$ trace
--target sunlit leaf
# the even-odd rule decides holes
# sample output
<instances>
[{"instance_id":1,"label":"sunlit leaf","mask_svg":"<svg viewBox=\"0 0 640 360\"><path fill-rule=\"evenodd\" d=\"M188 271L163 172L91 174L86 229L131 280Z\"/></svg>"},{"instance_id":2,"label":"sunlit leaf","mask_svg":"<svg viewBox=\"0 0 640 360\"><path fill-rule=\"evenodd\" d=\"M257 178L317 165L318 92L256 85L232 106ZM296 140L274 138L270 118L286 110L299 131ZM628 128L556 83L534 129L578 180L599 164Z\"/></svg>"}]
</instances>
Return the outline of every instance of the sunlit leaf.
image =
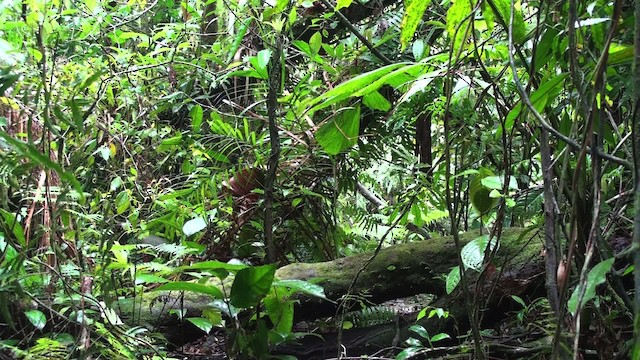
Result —
<instances>
[{"instance_id":1,"label":"sunlit leaf","mask_svg":"<svg viewBox=\"0 0 640 360\"><path fill-rule=\"evenodd\" d=\"M184 223L182 230L183 232L186 236L190 236L201 231L202 230L206 228L206 222L203 217L199 217L192 219Z\"/></svg>"},{"instance_id":2,"label":"sunlit leaf","mask_svg":"<svg viewBox=\"0 0 640 360\"><path fill-rule=\"evenodd\" d=\"M29 321L36 329L41 330L45 327L46 323L46 317L44 313L38 310L29 310L24 312L25 315Z\"/></svg>"},{"instance_id":3,"label":"sunlit leaf","mask_svg":"<svg viewBox=\"0 0 640 360\"><path fill-rule=\"evenodd\" d=\"M201 317L197 318L186 318L186 320L190 322L198 328L207 334L209 334L213 327L213 324L207 319Z\"/></svg>"},{"instance_id":4,"label":"sunlit leaf","mask_svg":"<svg viewBox=\"0 0 640 360\"><path fill-rule=\"evenodd\" d=\"M298 293L302 293L324 299L326 299L326 296L322 287L322 286L305 281L301 280L293 279L288 279L286 280L280 280L274 281L273 286L278 287L285 287L290 289Z\"/></svg>"},{"instance_id":5,"label":"sunlit leaf","mask_svg":"<svg viewBox=\"0 0 640 360\"><path fill-rule=\"evenodd\" d=\"M401 47L402 52L412 39L426 9L429 5L431 1L429 0L404 0L405 10L401 25L401 35L400 37Z\"/></svg>"},{"instance_id":6,"label":"sunlit leaf","mask_svg":"<svg viewBox=\"0 0 640 360\"><path fill-rule=\"evenodd\" d=\"M373 110L388 111L391 109L391 103L383 96L377 91L374 91L370 93L363 96L363 104Z\"/></svg>"},{"instance_id":7,"label":"sunlit leaf","mask_svg":"<svg viewBox=\"0 0 640 360\"><path fill-rule=\"evenodd\" d=\"M341 9L342 8L346 8L350 6L353 0L337 0L337 5L336 3L335 9L336 11Z\"/></svg>"}]
</instances>

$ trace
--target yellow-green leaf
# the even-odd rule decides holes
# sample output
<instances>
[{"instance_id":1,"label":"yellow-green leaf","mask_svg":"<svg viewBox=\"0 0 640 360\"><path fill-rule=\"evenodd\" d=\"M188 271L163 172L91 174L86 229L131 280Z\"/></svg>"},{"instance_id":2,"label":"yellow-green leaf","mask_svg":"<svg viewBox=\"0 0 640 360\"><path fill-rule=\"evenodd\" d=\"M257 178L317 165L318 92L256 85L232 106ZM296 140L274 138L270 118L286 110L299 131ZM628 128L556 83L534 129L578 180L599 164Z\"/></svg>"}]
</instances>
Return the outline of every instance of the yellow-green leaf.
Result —
<instances>
[{"instance_id":1,"label":"yellow-green leaf","mask_svg":"<svg viewBox=\"0 0 640 360\"><path fill-rule=\"evenodd\" d=\"M405 0L405 13L402 20L401 27L401 46L402 52L411 41L419 24L426 9L432 0Z\"/></svg>"}]
</instances>

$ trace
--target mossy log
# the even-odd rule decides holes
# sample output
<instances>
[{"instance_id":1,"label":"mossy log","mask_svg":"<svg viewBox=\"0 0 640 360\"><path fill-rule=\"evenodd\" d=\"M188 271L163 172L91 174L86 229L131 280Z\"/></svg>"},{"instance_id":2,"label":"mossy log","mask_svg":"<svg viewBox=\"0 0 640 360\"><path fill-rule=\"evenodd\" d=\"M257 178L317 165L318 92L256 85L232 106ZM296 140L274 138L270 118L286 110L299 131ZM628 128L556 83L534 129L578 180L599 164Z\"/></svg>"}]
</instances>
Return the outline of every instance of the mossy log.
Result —
<instances>
[{"instance_id":1,"label":"mossy log","mask_svg":"<svg viewBox=\"0 0 640 360\"><path fill-rule=\"evenodd\" d=\"M417 242L394 245L382 249L361 273L351 292L352 295L366 294L368 300L374 303L424 293L439 295L444 293L444 277L457 263L458 256L453 237L449 236ZM542 243L537 235L520 228L512 228L504 231L501 237L500 247L492 263L490 275L500 273L500 277L495 296L518 294L525 290L533 279L532 274L541 273L543 264ZM188 317L199 316L213 299L205 295L190 293L149 291L136 298L136 302L129 300L118 304L122 318L133 326L141 324L153 328L174 328L177 321L176 315L170 315L169 310L180 310ZM372 254L361 254L323 263L294 263L276 270L277 279L296 279L317 281L323 287L328 298L336 301L346 294L356 274L369 259ZM309 319L334 314L336 303L315 299L301 298L296 313L296 319ZM479 236L477 231L461 234L462 245ZM231 288L225 285L227 291Z\"/></svg>"}]
</instances>

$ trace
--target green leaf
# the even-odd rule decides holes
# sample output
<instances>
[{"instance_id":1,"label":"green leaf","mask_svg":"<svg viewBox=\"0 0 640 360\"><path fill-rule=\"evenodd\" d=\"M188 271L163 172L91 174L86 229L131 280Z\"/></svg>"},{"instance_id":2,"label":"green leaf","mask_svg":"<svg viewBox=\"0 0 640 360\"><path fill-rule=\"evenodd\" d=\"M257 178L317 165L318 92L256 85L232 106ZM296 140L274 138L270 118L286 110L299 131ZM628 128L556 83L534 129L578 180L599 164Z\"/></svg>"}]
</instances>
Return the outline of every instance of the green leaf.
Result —
<instances>
[{"instance_id":1,"label":"green leaf","mask_svg":"<svg viewBox=\"0 0 640 360\"><path fill-rule=\"evenodd\" d=\"M356 92L364 88L389 73L400 68L406 67L409 63L396 63L394 64L388 65L366 73L357 76L341 84L319 96L312 99L305 104L306 109L318 110L344 100L352 96Z\"/></svg>"},{"instance_id":2,"label":"green leaf","mask_svg":"<svg viewBox=\"0 0 640 360\"><path fill-rule=\"evenodd\" d=\"M568 75L568 73L564 73L550 79L544 83L530 95L530 100L535 109L539 112L542 112L549 103L555 100L560 91L562 91L564 82ZM505 129L510 132L515 123L515 119L519 116L521 111L527 107L521 101L508 113L505 123Z\"/></svg>"},{"instance_id":3,"label":"green leaf","mask_svg":"<svg viewBox=\"0 0 640 360\"><path fill-rule=\"evenodd\" d=\"M213 324L207 319L201 317L195 318L191 317L193 318L186 318L186 321L187 320L203 331L207 334L209 334L213 327Z\"/></svg>"},{"instance_id":4,"label":"green leaf","mask_svg":"<svg viewBox=\"0 0 640 360\"><path fill-rule=\"evenodd\" d=\"M309 41L309 45L310 53L313 57L313 55L317 55L322 45L322 36L320 32L316 32L310 37Z\"/></svg>"},{"instance_id":5,"label":"green leaf","mask_svg":"<svg viewBox=\"0 0 640 360\"><path fill-rule=\"evenodd\" d=\"M77 180L72 174L63 170L61 166L42 153L33 145L25 143L16 139L3 131L0 131L0 139L4 140L7 144L11 146L13 150L29 159L38 165L48 169L54 170L60 177L62 179L71 184L80 196L81 202L85 199L81 184Z\"/></svg>"},{"instance_id":6,"label":"green leaf","mask_svg":"<svg viewBox=\"0 0 640 360\"><path fill-rule=\"evenodd\" d=\"M400 39L401 43L401 51L403 51L412 39L426 9L432 0L404 0L405 8L405 12L401 24L401 35Z\"/></svg>"},{"instance_id":7,"label":"green leaf","mask_svg":"<svg viewBox=\"0 0 640 360\"><path fill-rule=\"evenodd\" d=\"M130 195L128 191L129 190L123 190L117 195L115 200L116 206L116 211L118 215L122 214L131 206L131 202Z\"/></svg>"},{"instance_id":8,"label":"green leaf","mask_svg":"<svg viewBox=\"0 0 640 360\"><path fill-rule=\"evenodd\" d=\"M522 11L520 7L516 6L513 23L513 38L515 43L520 44L524 42L526 38L526 28ZM492 0L499 13L499 15L503 22L507 26L509 25L511 12L511 0Z\"/></svg>"},{"instance_id":9,"label":"green leaf","mask_svg":"<svg viewBox=\"0 0 640 360\"><path fill-rule=\"evenodd\" d=\"M258 65L258 69L256 70L265 70L270 60L271 56L272 53L270 49L265 49L260 51L259 51L257 55Z\"/></svg>"},{"instance_id":10,"label":"green leaf","mask_svg":"<svg viewBox=\"0 0 640 360\"><path fill-rule=\"evenodd\" d=\"M498 245L495 237L489 241L489 235L483 235L466 244L461 251L461 257L465 268L469 268L473 269L477 271L481 270L484 259L485 251L490 244L492 250Z\"/></svg>"},{"instance_id":11,"label":"green leaf","mask_svg":"<svg viewBox=\"0 0 640 360\"><path fill-rule=\"evenodd\" d=\"M111 181L110 186L110 191L116 191L122 184L122 178L119 176L117 176Z\"/></svg>"},{"instance_id":12,"label":"green leaf","mask_svg":"<svg viewBox=\"0 0 640 360\"><path fill-rule=\"evenodd\" d=\"M294 300L282 300L275 296L268 296L264 301L266 312L274 326L274 330L280 334L287 334L291 333L293 327L294 313Z\"/></svg>"},{"instance_id":13,"label":"green leaf","mask_svg":"<svg viewBox=\"0 0 640 360\"><path fill-rule=\"evenodd\" d=\"M342 8L346 8L350 6L353 0L337 0L337 3L335 7L335 11L337 11L341 9Z\"/></svg>"},{"instance_id":14,"label":"green leaf","mask_svg":"<svg viewBox=\"0 0 640 360\"><path fill-rule=\"evenodd\" d=\"M424 40L420 39L417 39L417 40L413 42L412 49L412 53L414 57L415 61L419 61L423 58L425 50L425 45Z\"/></svg>"},{"instance_id":15,"label":"green leaf","mask_svg":"<svg viewBox=\"0 0 640 360\"><path fill-rule=\"evenodd\" d=\"M448 334L444 333L439 333L435 335L430 339L432 341L430 342L435 342L440 341L445 339L449 339L451 338Z\"/></svg>"},{"instance_id":16,"label":"green leaf","mask_svg":"<svg viewBox=\"0 0 640 360\"><path fill-rule=\"evenodd\" d=\"M235 306L241 308L246 308L257 305L260 300L268 293L273 281L276 268L275 264L266 265L248 268L241 270L237 273L232 286L230 296L230 303Z\"/></svg>"},{"instance_id":17,"label":"green leaf","mask_svg":"<svg viewBox=\"0 0 640 360\"><path fill-rule=\"evenodd\" d=\"M502 190L504 186L504 176L488 176L481 179L481 184L485 187L489 189L498 190ZM515 177L511 176L510 175L508 189L514 190L518 189L517 181Z\"/></svg>"},{"instance_id":18,"label":"green leaf","mask_svg":"<svg viewBox=\"0 0 640 360\"><path fill-rule=\"evenodd\" d=\"M221 291L217 287L213 286L195 283L182 281L173 282L164 284L155 289L161 291L184 291L209 295L215 298L221 299L224 297Z\"/></svg>"},{"instance_id":19,"label":"green leaf","mask_svg":"<svg viewBox=\"0 0 640 360\"><path fill-rule=\"evenodd\" d=\"M293 279L288 279L286 280L278 280L273 283L273 287L285 287L289 289L293 290L294 293L302 293L323 299L327 299L322 286L305 281L301 280Z\"/></svg>"},{"instance_id":20,"label":"green leaf","mask_svg":"<svg viewBox=\"0 0 640 360\"><path fill-rule=\"evenodd\" d=\"M388 111L391 109L391 103L383 96L377 91L374 91L370 93L363 96L363 104L373 110Z\"/></svg>"},{"instance_id":21,"label":"green leaf","mask_svg":"<svg viewBox=\"0 0 640 360\"><path fill-rule=\"evenodd\" d=\"M246 268L250 266L240 263L227 263L213 260L211 261L198 262L191 265L186 266L182 266L178 268L179 271L192 270L205 270L203 271L212 270L217 270L222 269L227 270L231 272L236 272Z\"/></svg>"},{"instance_id":22,"label":"green leaf","mask_svg":"<svg viewBox=\"0 0 640 360\"><path fill-rule=\"evenodd\" d=\"M482 179L494 175L492 171L486 168L479 168L478 172L470 183L469 187L470 199L472 204L481 215L485 214L497 204L497 200L490 197L490 190L482 184Z\"/></svg>"},{"instance_id":23,"label":"green leaf","mask_svg":"<svg viewBox=\"0 0 640 360\"><path fill-rule=\"evenodd\" d=\"M409 331L412 331L425 339L429 340L431 338L430 337L427 330L421 325L417 324L413 324L415 325L410 326Z\"/></svg>"},{"instance_id":24,"label":"green leaf","mask_svg":"<svg viewBox=\"0 0 640 360\"><path fill-rule=\"evenodd\" d=\"M610 258L599 263L590 270L587 278L586 287L584 291L584 295L581 301L579 301L579 294L581 290L581 284L575 288L568 302L568 308L572 314L575 316L577 309L591 300L596 297L596 287L606 281L606 275L610 270L616 258Z\"/></svg>"},{"instance_id":25,"label":"green leaf","mask_svg":"<svg viewBox=\"0 0 640 360\"><path fill-rule=\"evenodd\" d=\"M518 303L524 308L528 307L526 305L526 304L523 299L516 295L511 295L511 298Z\"/></svg>"},{"instance_id":26,"label":"green leaf","mask_svg":"<svg viewBox=\"0 0 640 360\"><path fill-rule=\"evenodd\" d=\"M193 219L192 219L184 223L182 230L183 232L186 236L190 236L197 233L206 228L206 222L203 217L198 217Z\"/></svg>"},{"instance_id":27,"label":"green leaf","mask_svg":"<svg viewBox=\"0 0 640 360\"><path fill-rule=\"evenodd\" d=\"M355 108L350 108L342 111L329 122L316 131L315 135L316 139L323 149L330 155L335 155L350 148L357 143L360 124L360 107L358 106Z\"/></svg>"},{"instance_id":28,"label":"green leaf","mask_svg":"<svg viewBox=\"0 0 640 360\"><path fill-rule=\"evenodd\" d=\"M457 54L460 48L465 45L468 27L470 26L470 19L469 15L471 12L471 5L469 0L455 0L448 10L446 19L447 31L453 47L454 54Z\"/></svg>"},{"instance_id":29,"label":"green leaf","mask_svg":"<svg viewBox=\"0 0 640 360\"><path fill-rule=\"evenodd\" d=\"M424 349L423 347L409 347L407 348L406 348L396 356L396 360L404 360L409 359L421 353Z\"/></svg>"},{"instance_id":30,"label":"green leaf","mask_svg":"<svg viewBox=\"0 0 640 360\"><path fill-rule=\"evenodd\" d=\"M32 325L39 330L41 330L45 327L46 323L46 317L44 313L38 310L31 310L23 312Z\"/></svg>"},{"instance_id":31,"label":"green leaf","mask_svg":"<svg viewBox=\"0 0 640 360\"><path fill-rule=\"evenodd\" d=\"M164 139L157 148L157 152L162 152L170 150L182 144L182 133L178 133L177 135L170 138Z\"/></svg>"},{"instance_id":32,"label":"green leaf","mask_svg":"<svg viewBox=\"0 0 640 360\"><path fill-rule=\"evenodd\" d=\"M0 208L0 214L5 224L9 225L13 231L13 235L18 242L22 246L26 246L26 239L24 234L24 230L20 222L16 218L16 216L12 213ZM2 236L3 241L5 236Z\"/></svg>"},{"instance_id":33,"label":"green leaf","mask_svg":"<svg viewBox=\"0 0 640 360\"><path fill-rule=\"evenodd\" d=\"M197 104L190 110L191 122L192 130L194 133L198 133L200 131L201 125L203 121L203 110L201 106Z\"/></svg>"},{"instance_id":34,"label":"green leaf","mask_svg":"<svg viewBox=\"0 0 640 360\"><path fill-rule=\"evenodd\" d=\"M212 325L217 326L222 326L223 324L222 312L220 309L216 308L206 308L202 310L202 317L210 321Z\"/></svg>"},{"instance_id":35,"label":"green leaf","mask_svg":"<svg viewBox=\"0 0 640 360\"><path fill-rule=\"evenodd\" d=\"M451 294L451 293L457 286L460 281L461 277L461 275L460 268L457 266L453 268L452 269L447 276L446 281L446 290L447 294Z\"/></svg>"},{"instance_id":36,"label":"green leaf","mask_svg":"<svg viewBox=\"0 0 640 360\"><path fill-rule=\"evenodd\" d=\"M156 275L150 274L136 274L135 283L137 285L151 283L165 283L170 281L166 279Z\"/></svg>"}]
</instances>

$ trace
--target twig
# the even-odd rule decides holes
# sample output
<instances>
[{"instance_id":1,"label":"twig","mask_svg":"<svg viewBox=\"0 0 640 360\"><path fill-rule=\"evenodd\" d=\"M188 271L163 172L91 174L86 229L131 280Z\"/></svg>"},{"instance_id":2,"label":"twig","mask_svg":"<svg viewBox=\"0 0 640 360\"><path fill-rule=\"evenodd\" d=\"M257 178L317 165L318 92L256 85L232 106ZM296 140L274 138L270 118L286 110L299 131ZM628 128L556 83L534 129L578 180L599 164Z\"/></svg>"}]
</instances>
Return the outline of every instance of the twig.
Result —
<instances>
[{"instance_id":1,"label":"twig","mask_svg":"<svg viewBox=\"0 0 640 360\"><path fill-rule=\"evenodd\" d=\"M335 7L327 0L320 0L324 5L330 9L332 9L337 16L340 22L350 30L368 49L386 65L393 64L390 60L376 49L371 42L366 39L355 27L340 11L336 11Z\"/></svg>"}]
</instances>

